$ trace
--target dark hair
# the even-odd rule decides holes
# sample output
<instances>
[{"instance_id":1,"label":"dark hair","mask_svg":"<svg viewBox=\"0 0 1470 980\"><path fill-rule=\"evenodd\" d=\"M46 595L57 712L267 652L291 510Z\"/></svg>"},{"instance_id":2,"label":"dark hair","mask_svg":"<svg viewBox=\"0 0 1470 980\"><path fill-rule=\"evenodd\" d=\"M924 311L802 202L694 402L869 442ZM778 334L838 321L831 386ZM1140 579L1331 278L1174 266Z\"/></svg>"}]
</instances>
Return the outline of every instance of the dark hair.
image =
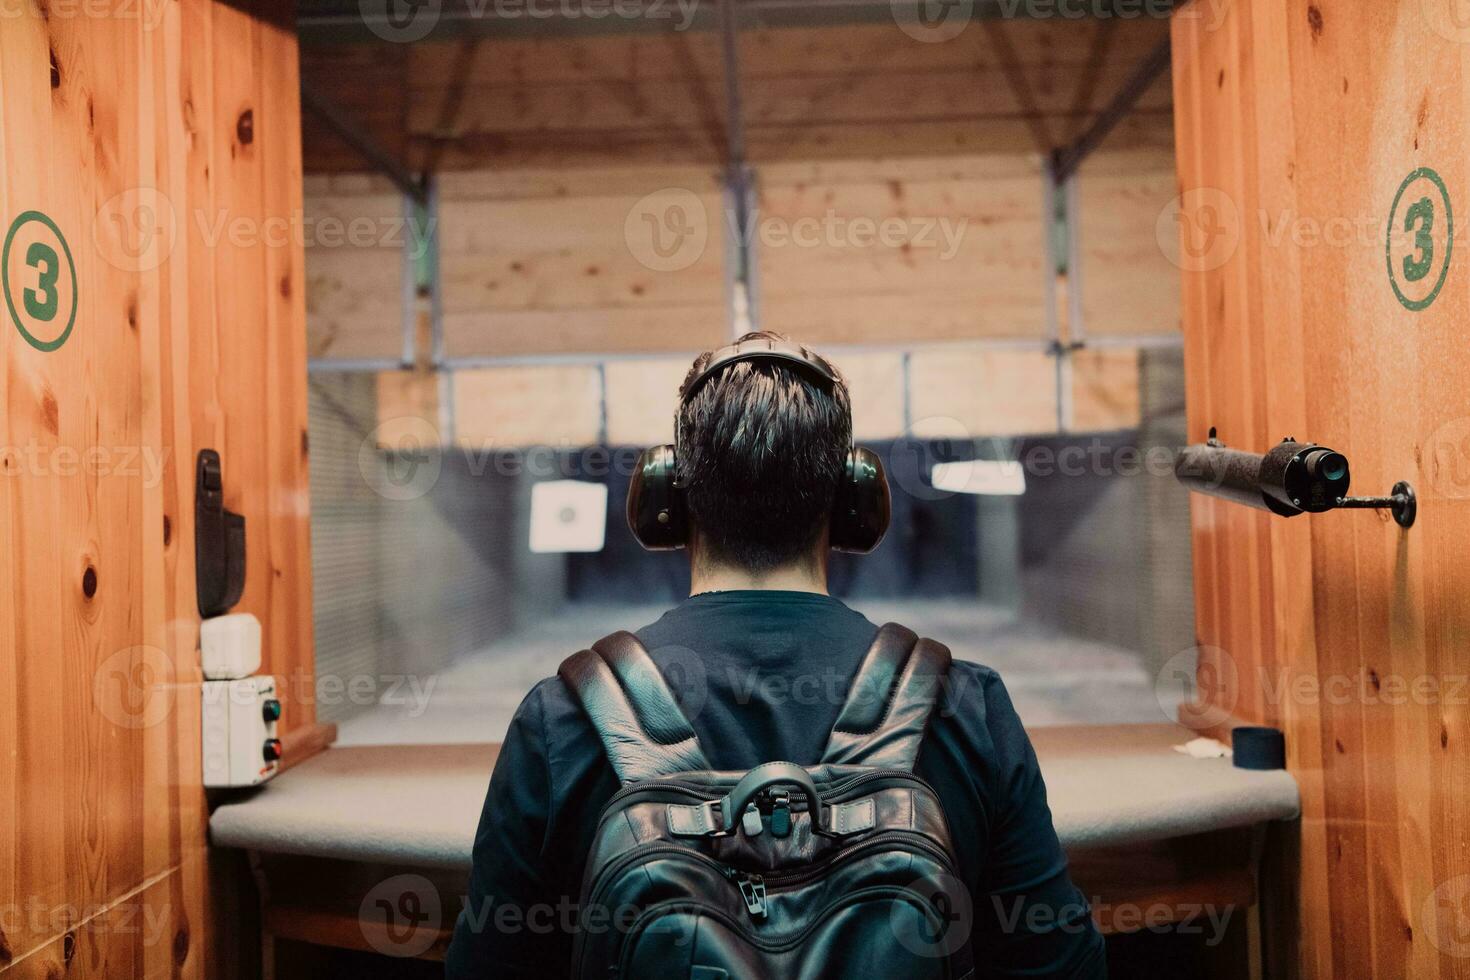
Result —
<instances>
[{"instance_id":1,"label":"dark hair","mask_svg":"<svg viewBox=\"0 0 1470 980\"><path fill-rule=\"evenodd\" d=\"M677 466L691 520L718 559L759 573L788 563L810 548L826 524L851 443L851 409L848 389L839 375L833 385L799 366L767 361L738 361L708 378L680 408L677 420L679 454ZM695 376L708 364L713 351L697 356L680 389L681 400ZM747 334L739 340L786 338L768 331Z\"/></svg>"}]
</instances>

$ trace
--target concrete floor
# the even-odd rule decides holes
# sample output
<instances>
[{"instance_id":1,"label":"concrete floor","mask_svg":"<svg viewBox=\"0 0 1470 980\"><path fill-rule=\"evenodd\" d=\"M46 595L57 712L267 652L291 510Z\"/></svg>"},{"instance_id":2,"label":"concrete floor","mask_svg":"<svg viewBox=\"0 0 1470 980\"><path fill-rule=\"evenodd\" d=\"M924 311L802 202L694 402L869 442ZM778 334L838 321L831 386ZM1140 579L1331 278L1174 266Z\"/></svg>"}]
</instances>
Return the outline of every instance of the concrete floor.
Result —
<instances>
[{"instance_id":1,"label":"concrete floor","mask_svg":"<svg viewBox=\"0 0 1470 980\"><path fill-rule=\"evenodd\" d=\"M1146 723L1173 719L1176 703L1162 703L1138 652L1042 630L1002 610L962 601L856 602L852 604L875 622L898 621L948 644L956 658L986 663L1001 674L1027 727L1108 723ZM604 607L569 606L558 616L460 660L435 675L419 678L387 694L384 702L339 724L341 745L470 743L500 741L521 698L537 681L554 673L561 660L603 635L619 628L635 629L659 617L661 608L630 606Z\"/></svg>"}]
</instances>

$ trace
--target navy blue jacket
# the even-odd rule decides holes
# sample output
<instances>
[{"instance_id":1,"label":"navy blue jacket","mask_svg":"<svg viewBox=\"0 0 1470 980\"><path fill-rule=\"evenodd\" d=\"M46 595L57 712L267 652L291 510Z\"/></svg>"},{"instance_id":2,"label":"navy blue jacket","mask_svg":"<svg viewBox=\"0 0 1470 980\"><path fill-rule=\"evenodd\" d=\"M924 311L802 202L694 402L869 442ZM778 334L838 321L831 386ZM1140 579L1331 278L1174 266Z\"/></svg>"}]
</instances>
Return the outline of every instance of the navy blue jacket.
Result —
<instances>
[{"instance_id":1,"label":"navy blue jacket","mask_svg":"<svg viewBox=\"0 0 1470 980\"><path fill-rule=\"evenodd\" d=\"M1069 880L1065 856L1057 840L1034 751L997 673L978 664L955 660L943 698L922 744L916 771L937 791L954 834L959 868L973 898L974 946L981 977L1037 977L1094 980L1106 976L1103 945L1084 899ZM566 687L554 677L537 684L516 712L494 770L477 835L470 889L446 960L449 979L565 976L584 864L599 814L619 785L595 731ZM637 634L671 685L714 768L736 770L779 759L810 765L819 760L855 673L878 627L834 598L801 592L733 591L692 596ZM922 623L905 624L923 635Z\"/></svg>"}]
</instances>

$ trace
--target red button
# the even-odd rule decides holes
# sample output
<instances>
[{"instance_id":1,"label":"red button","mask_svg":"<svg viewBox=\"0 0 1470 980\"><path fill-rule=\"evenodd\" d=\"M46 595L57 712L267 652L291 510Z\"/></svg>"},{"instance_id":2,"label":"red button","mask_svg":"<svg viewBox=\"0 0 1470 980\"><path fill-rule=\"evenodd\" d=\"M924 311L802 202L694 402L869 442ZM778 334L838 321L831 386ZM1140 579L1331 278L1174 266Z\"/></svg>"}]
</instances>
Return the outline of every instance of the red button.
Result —
<instances>
[{"instance_id":1,"label":"red button","mask_svg":"<svg viewBox=\"0 0 1470 980\"><path fill-rule=\"evenodd\" d=\"M278 761L283 755L282 744L279 739L269 739L265 741L263 754L266 761L271 762Z\"/></svg>"}]
</instances>

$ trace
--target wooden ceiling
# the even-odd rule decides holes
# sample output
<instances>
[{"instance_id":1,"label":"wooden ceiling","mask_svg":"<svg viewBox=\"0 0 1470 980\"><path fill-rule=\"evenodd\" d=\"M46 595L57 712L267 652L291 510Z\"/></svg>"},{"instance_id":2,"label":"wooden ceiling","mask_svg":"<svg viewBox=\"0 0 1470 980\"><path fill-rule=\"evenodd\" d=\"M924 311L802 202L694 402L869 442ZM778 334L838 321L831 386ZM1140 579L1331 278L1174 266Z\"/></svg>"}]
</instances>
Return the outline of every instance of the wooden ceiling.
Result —
<instances>
[{"instance_id":1,"label":"wooden ceiling","mask_svg":"<svg viewBox=\"0 0 1470 980\"><path fill-rule=\"evenodd\" d=\"M688 30L431 38L413 44L333 40L302 45L302 78L391 154L414 171L468 170L492 166L633 163L720 164L725 157L726 101L720 33L697 26ZM1045 153L1068 143L1084 129L1149 52L1169 34L1164 17L1053 19L976 19L941 44L917 40L890 19L819 26L748 26L740 32L739 59L747 158L753 163L957 154ZM1113 146L1173 149L1168 74L1156 81L1114 134ZM318 119L304 117L306 168L315 173L367 170L367 163Z\"/></svg>"}]
</instances>

